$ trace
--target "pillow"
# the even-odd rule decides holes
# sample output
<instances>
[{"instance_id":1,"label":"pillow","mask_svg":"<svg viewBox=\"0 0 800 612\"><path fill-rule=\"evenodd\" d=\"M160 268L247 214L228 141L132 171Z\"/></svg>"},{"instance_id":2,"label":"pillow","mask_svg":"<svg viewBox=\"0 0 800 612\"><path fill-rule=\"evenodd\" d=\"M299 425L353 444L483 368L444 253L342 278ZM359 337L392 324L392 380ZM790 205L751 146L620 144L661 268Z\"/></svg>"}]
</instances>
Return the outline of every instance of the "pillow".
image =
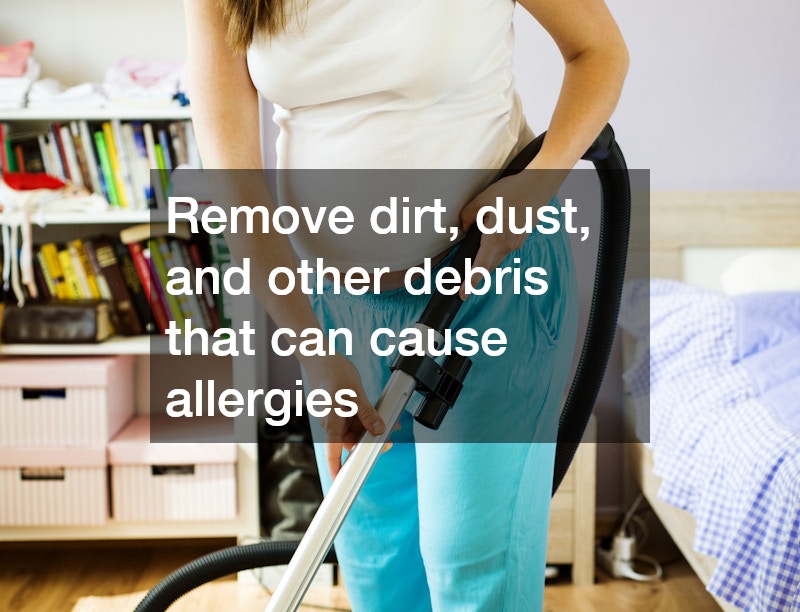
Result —
<instances>
[{"instance_id":1,"label":"pillow","mask_svg":"<svg viewBox=\"0 0 800 612\"><path fill-rule=\"evenodd\" d=\"M736 310L738 348L738 357L743 358L796 338L800 337L800 291L795 292L759 293L743 294L729 298L734 303Z\"/></svg>"},{"instance_id":2,"label":"pillow","mask_svg":"<svg viewBox=\"0 0 800 612\"><path fill-rule=\"evenodd\" d=\"M800 249L766 249L752 252L733 261L722 273L721 280L724 292L728 295L736 295L744 293L763 292L800 291Z\"/></svg>"}]
</instances>

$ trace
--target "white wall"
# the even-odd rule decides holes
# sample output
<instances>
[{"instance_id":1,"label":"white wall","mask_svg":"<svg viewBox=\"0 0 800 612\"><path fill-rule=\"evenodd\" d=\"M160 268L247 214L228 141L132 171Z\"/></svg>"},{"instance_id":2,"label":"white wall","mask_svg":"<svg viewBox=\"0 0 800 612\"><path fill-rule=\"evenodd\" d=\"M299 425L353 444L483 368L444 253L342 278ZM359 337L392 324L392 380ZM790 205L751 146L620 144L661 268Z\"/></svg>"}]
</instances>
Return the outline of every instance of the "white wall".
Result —
<instances>
[{"instance_id":1,"label":"white wall","mask_svg":"<svg viewBox=\"0 0 800 612\"><path fill-rule=\"evenodd\" d=\"M607 0L627 42L631 57L631 70L613 124L631 167L650 169L653 190L792 189L800 188L800 153L793 152L794 145L800 142L800 75L796 63L800 55L800 4L795 0L760 2L753 0L679 0L665 3L642 0ZM561 76L558 52L539 27L519 8L517 18L517 70L519 87L532 125L538 130L546 128Z\"/></svg>"},{"instance_id":2,"label":"white wall","mask_svg":"<svg viewBox=\"0 0 800 612\"><path fill-rule=\"evenodd\" d=\"M101 82L107 68L122 57L129 56L147 60L180 58L186 55L182 0L0 0L0 44L6 45L29 38L35 42L34 54L43 68L42 76L55 77L68 86L87 81Z\"/></svg>"}]
</instances>

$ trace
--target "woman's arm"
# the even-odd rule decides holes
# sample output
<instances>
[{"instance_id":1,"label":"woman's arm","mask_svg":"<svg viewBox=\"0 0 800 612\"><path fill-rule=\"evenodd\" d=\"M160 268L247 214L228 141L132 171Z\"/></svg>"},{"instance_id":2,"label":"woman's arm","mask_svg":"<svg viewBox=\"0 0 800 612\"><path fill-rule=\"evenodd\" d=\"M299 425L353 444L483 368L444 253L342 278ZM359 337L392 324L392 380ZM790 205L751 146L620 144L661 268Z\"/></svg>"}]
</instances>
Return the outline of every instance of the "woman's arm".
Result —
<instances>
[{"instance_id":1,"label":"woman's arm","mask_svg":"<svg viewBox=\"0 0 800 612\"><path fill-rule=\"evenodd\" d=\"M193 123L204 168L214 169L206 174L211 192L218 195L221 205L244 204L261 202L273 209L267 186L261 177L261 164L258 96L250 78L245 57L231 52L226 40L227 27L217 0L184 0L188 45L187 66ZM312 357L297 356L309 376L312 387L328 390L332 398L338 389L347 388L357 392L358 419L333 417L324 423L327 436L339 444L329 444L329 461L332 471L340 466L342 441L353 442L365 425L375 434L383 432L383 424L378 414L366 399L358 373L344 356ZM226 236L230 250L238 261L249 257L252 269L263 279L276 266L297 267L289 239L283 234L241 234ZM251 284L255 296L279 327L291 328L299 335L303 329L320 327L308 300L299 288L285 296L274 295L262 281Z\"/></svg>"},{"instance_id":2,"label":"woman's arm","mask_svg":"<svg viewBox=\"0 0 800 612\"><path fill-rule=\"evenodd\" d=\"M524 173L501 180L480 194L463 209L461 219L465 229L473 223L481 206L494 204L496 196L503 196L507 205L537 201L544 205L555 194L563 180L607 123L618 101L629 64L627 48L616 23L602 0L517 0L544 27L559 48L565 63L565 71L559 96L541 150L527 168L551 171L536 173L536 185L532 186ZM491 270L498 265L507 254L521 246L528 236L507 233L484 236L474 264Z\"/></svg>"},{"instance_id":3,"label":"woman's arm","mask_svg":"<svg viewBox=\"0 0 800 612\"><path fill-rule=\"evenodd\" d=\"M548 169L569 169L574 166L608 121L618 101L629 64L627 48L616 23L602 0L520 0L520 4L540 23L551 36L558 47L565 62L565 71L559 97L540 153L529 167Z\"/></svg>"}]
</instances>

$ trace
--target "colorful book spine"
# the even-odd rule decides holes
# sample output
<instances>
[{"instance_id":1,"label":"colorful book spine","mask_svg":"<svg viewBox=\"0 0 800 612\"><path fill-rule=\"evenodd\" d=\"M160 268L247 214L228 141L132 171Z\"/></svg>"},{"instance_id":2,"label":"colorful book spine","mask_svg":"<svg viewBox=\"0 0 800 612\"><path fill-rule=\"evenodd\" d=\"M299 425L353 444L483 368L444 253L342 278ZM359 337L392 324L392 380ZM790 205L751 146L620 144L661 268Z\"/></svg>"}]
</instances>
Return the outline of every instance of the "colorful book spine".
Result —
<instances>
[{"instance_id":1,"label":"colorful book spine","mask_svg":"<svg viewBox=\"0 0 800 612\"><path fill-rule=\"evenodd\" d=\"M105 135L101 130L94 132L94 138L101 169L109 203L115 206L121 206L116 189L113 172L105 141Z\"/></svg>"},{"instance_id":2,"label":"colorful book spine","mask_svg":"<svg viewBox=\"0 0 800 612\"><path fill-rule=\"evenodd\" d=\"M99 159L98 159L93 145L94 139L93 139L86 120L82 120L78 122L78 129L86 163L91 186L94 192L107 198L108 194L101 179L101 172Z\"/></svg>"},{"instance_id":3,"label":"colorful book spine","mask_svg":"<svg viewBox=\"0 0 800 612\"><path fill-rule=\"evenodd\" d=\"M194 327L201 327L207 330L211 330L211 322L204 312L201 303L194 291L192 286L192 291L185 295L178 296L181 303L182 310L186 319L191 319ZM175 265L186 270L189 277L189 282L193 287L194 275L194 271L187 250L184 257L184 249L181 248L180 240L174 239L167 239L172 253L172 259L175 263Z\"/></svg>"},{"instance_id":4,"label":"colorful book spine","mask_svg":"<svg viewBox=\"0 0 800 612\"><path fill-rule=\"evenodd\" d=\"M139 200L133 186L133 176L132 161L130 155L130 143L127 142L121 121L118 119L111 120L111 127L117 155L119 167L119 176L128 206L135 209L139 208Z\"/></svg>"},{"instance_id":5,"label":"colorful book spine","mask_svg":"<svg viewBox=\"0 0 800 612\"><path fill-rule=\"evenodd\" d=\"M202 283L202 289L201 300L205 303L211 323L211 329L215 330L219 328L219 320L216 309L213 290L207 276L203 276ZM202 259L198 245L194 241L187 244L190 258L194 266L195 270L202 269L205 267L204 263Z\"/></svg>"},{"instance_id":6,"label":"colorful book spine","mask_svg":"<svg viewBox=\"0 0 800 612\"><path fill-rule=\"evenodd\" d=\"M142 243L143 250L143 254L147 262L149 268L151 283L151 291L154 302L160 303L162 309L165 314L166 322L165 324L168 328L171 318L171 313L167 298L167 294L164 287L161 283L155 264L152 257L151 250L148 246L147 240Z\"/></svg>"},{"instance_id":7,"label":"colorful book spine","mask_svg":"<svg viewBox=\"0 0 800 612\"><path fill-rule=\"evenodd\" d=\"M142 125L143 132L143 136L145 140L149 166L150 170L150 183L153 190L156 203L156 208L162 209L166 209L166 199L165 192L166 184L163 167L163 157L160 165L153 129L151 123L146 123Z\"/></svg>"},{"instance_id":8,"label":"colorful book spine","mask_svg":"<svg viewBox=\"0 0 800 612\"><path fill-rule=\"evenodd\" d=\"M72 121L69 126L76 156L83 185L90 189L94 190L94 186L91 179L88 166L88 162L85 155L85 148L83 145L79 126L77 121Z\"/></svg>"},{"instance_id":9,"label":"colorful book spine","mask_svg":"<svg viewBox=\"0 0 800 612\"><path fill-rule=\"evenodd\" d=\"M111 122L104 122L102 128L113 180L118 201L121 208L130 208L130 203L127 197L123 168L120 164L120 160Z\"/></svg>"},{"instance_id":10,"label":"colorful book spine","mask_svg":"<svg viewBox=\"0 0 800 612\"><path fill-rule=\"evenodd\" d=\"M169 319L163 299L158 293L154 286L154 282L151 275L150 264L148 260L149 253L145 254L146 250L142 243L138 242L128 244L128 248L140 280L157 328L161 333L165 333L165 331L169 325Z\"/></svg>"},{"instance_id":11,"label":"colorful book spine","mask_svg":"<svg viewBox=\"0 0 800 612\"><path fill-rule=\"evenodd\" d=\"M6 173L11 172L10 163L9 159L11 151L9 147L7 147L8 143L8 136L9 128L7 123L0 122L0 164L2 173Z\"/></svg>"},{"instance_id":12,"label":"colorful book spine","mask_svg":"<svg viewBox=\"0 0 800 612\"><path fill-rule=\"evenodd\" d=\"M51 164L47 141L45 134L39 134L37 138L39 145L44 167L44 171L48 174L53 175L54 171Z\"/></svg>"},{"instance_id":13,"label":"colorful book spine","mask_svg":"<svg viewBox=\"0 0 800 612\"><path fill-rule=\"evenodd\" d=\"M62 249L58 251L58 259L63 272L67 289L67 298L75 300L87 298L85 294L74 266L71 254L68 249Z\"/></svg>"},{"instance_id":14,"label":"colorful book spine","mask_svg":"<svg viewBox=\"0 0 800 612\"><path fill-rule=\"evenodd\" d=\"M80 168L70 130L68 126L61 126L59 129L60 137L64 153L64 157L70 180L75 185L81 187L84 185L80 170Z\"/></svg>"},{"instance_id":15,"label":"colorful book spine","mask_svg":"<svg viewBox=\"0 0 800 612\"><path fill-rule=\"evenodd\" d=\"M137 156L141 169L141 184L144 190L144 198L148 208L153 209L157 208L155 193L150 180L150 163L143 125L141 122L132 122L131 125Z\"/></svg>"},{"instance_id":16,"label":"colorful book spine","mask_svg":"<svg viewBox=\"0 0 800 612\"><path fill-rule=\"evenodd\" d=\"M55 285L52 278L50 277L43 257L39 251L33 256L32 263L34 271L34 276L39 296L43 299L47 300L54 297Z\"/></svg>"},{"instance_id":17,"label":"colorful book spine","mask_svg":"<svg viewBox=\"0 0 800 612\"><path fill-rule=\"evenodd\" d=\"M212 265L218 269L221 277L233 264L233 260L224 237L220 234L211 234L209 237L209 244L211 248L211 253ZM216 303L216 308L220 327L232 327L233 309L233 303L232 298L227 291L219 291L215 297Z\"/></svg>"},{"instance_id":18,"label":"colorful book spine","mask_svg":"<svg viewBox=\"0 0 800 612\"><path fill-rule=\"evenodd\" d=\"M145 331L134 306L115 252L113 241L108 238L97 238L92 241L94 254L102 273L105 278L112 296L112 302L117 321L117 325L121 334L126 335L140 335Z\"/></svg>"},{"instance_id":19,"label":"colorful book spine","mask_svg":"<svg viewBox=\"0 0 800 612\"><path fill-rule=\"evenodd\" d=\"M178 329L183 330L185 321L180 304L176 296L167 291L168 275L168 267L164 256L169 254L169 246L165 238L152 238L147 241L148 248L150 252L151 259L154 265L159 283L163 289L164 298L166 300L171 320L176 322Z\"/></svg>"},{"instance_id":20,"label":"colorful book spine","mask_svg":"<svg viewBox=\"0 0 800 612\"><path fill-rule=\"evenodd\" d=\"M158 331L143 287L136 268L127 246L118 241L114 241L113 244L124 280L129 292L133 305L144 328L144 332L148 334L158 333Z\"/></svg>"},{"instance_id":21,"label":"colorful book spine","mask_svg":"<svg viewBox=\"0 0 800 612\"><path fill-rule=\"evenodd\" d=\"M55 170L55 176L63 180L69 180L69 176L60 135L60 124L54 123L49 126L50 130L50 143L52 154L52 159Z\"/></svg>"},{"instance_id":22,"label":"colorful book spine","mask_svg":"<svg viewBox=\"0 0 800 612\"><path fill-rule=\"evenodd\" d=\"M41 246L39 250L43 258L50 276L55 284L55 296L59 299L68 299L69 292L63 270L60 263L58 255L58 249L55 243L46 243Z\"/></svg>"},{"instance_id":23,"label":"colorful book spine","mask_svg":"<svg viewBox=\"0 0 800 612\"><path fill-rule=\"evenodd\" d=\"M108 301L113 302L113 297L105 277L97 259L93 242L90 238L83 242L83 249L90 267L97 286L100 298Z\"/></svg>"},{"instance_id":24,"label":"colorful book spine","mask_svg":"<svg viewBox=\"0 0 800 612\"><path fill-rule=\"evenodd\" d=\"M68 247L72 255L73 265L78 272L78 276L85 280L85 287L89 297L93 299L100 299L101 297L96 278L93 269L89 260L82 240L76 239L68 242Z\"/></svg>"}]
</instances>

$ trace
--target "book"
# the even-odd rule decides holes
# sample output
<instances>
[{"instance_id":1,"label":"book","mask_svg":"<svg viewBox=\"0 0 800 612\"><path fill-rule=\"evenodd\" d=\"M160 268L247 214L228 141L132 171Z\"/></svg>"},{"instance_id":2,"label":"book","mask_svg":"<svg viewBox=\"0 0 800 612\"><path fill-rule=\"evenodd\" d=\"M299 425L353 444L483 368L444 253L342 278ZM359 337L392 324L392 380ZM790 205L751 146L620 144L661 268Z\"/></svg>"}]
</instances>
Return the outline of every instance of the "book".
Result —
<instances>
[{"instance_id":1,"label":"book","mask_svg":"<svg viewBox=\"0 0 800 612\"><path fill-rule=\"evenodd\" d=\"M213 289L207 277L203 275L202 284L202 290L201 299L205 303L211 323L210 329L215 330L219 328L219 319L216 310ZM200 253L200 249L196 243L192 242L187 244L189 255L195 270L205 268L204 263Z\"/></svg>"},{"instance_id":2,"label":"book","mask_svg":"<svg viewBox=\"0 0 800 612\"><path fill-rule=\"evenodd\" d=\"M47 174L54 175L54 171L52 163L50 159L50 154L48 145L45 134L39 134L37 138L40 150L40 154L43 162L44 170Z\"/></svg>"},{"instance_id":3,"label":"book","mask_svg":"<svg viewBox=\"0 0 800 612\"><path fill-rule=\"evenodd\" d=\"M180 221L175 224L175 234L168 234L168 222L155 222L139 224L128 227L120 231L120 241L126 244L145 241L150 238L165 236L177 237L186 240L190 240L192 236L190 224L184 221Z\"/></svg>"},{"instance_id":4,"label":"book","mask_svg":"<svg viewBox=\"0 0 800 612\"><path fill-rule=\"evenodd\" d=\"M142 243L142 252L147 262L150 274L151 284L151 292L154 302L159 302L165 314L167 327L169 323L172 318L170 307L167 300L167 294L164 287L161 283L150 249L147 242Z\"/></svg>"},{"instance_id":5,"label":"book","mask_svg":"<svg viewBox=\"0 0 800 612\"><path fill-rule=\"evenodd\" d=\"M71 180L61 137L60 125L57 121L49 125L51 137L50 141L52 144L57 172L56 176L61 179L66 181Z\"/></svg>"},{"instance_id":6,"label":"book","mask_svg":"<svg viewBox=\"0 0 800 612\"><path fill-rule=\"evenodd\" d=\"M95 295L91 295L91 292L85 272L81 263L80 258L74 245L70 243L66 243L66 249L68 252L72 266L71 273L74 273L80 288L80 299L92 299L98 297Z\"/></svg>"},{"instance_id":7,"label":"book","mask_svg":"<svg viewBox=\"0 0 800 612\"><path fill-rule=\"evenodd\" d=\"M160 332L157 328L140 278L127 246L117 241L113 241L113 244L122 274L124 281L127 286L132 303L137 313L139 320L142 324L144 333L151 334Z\"/></svg>"},{"instance_id":8,"label":"book","mask_svg":"<svg viewBox=\"0 0 800 612\"><path fill-rule=\"evenodd\" d=\"M42 260L37 252L32 258L32 264L34 280L37 290L38 298L45 300L53 298L52 291L54 288L51 278L48 282Z\"/></svg>"},{"instance_id":9,"label":"book","mask_svg":"<svg viewBox=\"0 0 800 612\"><path fill-rule=\"evenodd\" d=\"M106 197L109 203L116 206L120 205L117 193L112 169L110 160L106 146L104 131L94 131L94 138L103 178L103 182L106 192Z\"/></svg>"},{"instance_id":10,"label":"book","mask_svg":"<svg viewBox=\"0 0 800 612\"><path fill-rule=\"evenodd\" d=\"M11 151L10 147L7 147L8 142L9 130L8 124L4 122L0 122L0 170L4 173L12 172L9 159Z\"/></svg>"},{"instance_id":11,"label":"book","mask_svg":"<svg viewBox=\"0 0 800 612\"><path fill-rule=\"evenodd\" d=\"M146 255L146 249L142 242L134 242L127 245L151 311L157 330L163 334L169 325L169 317L166 305L154 285L149 260L149 251Z\"/></svg>"},{"instance_id":12,"label":"book","mask_svg":"<svg viewBox=\"0 0 800 612\"><path fill-rule=\"evenodd\" d=\"M219 326L219 322L214 307L214 302L213 298L209 301L206 292L210 292L211 288L208 282L208 278L204 277L200 286L202 291L196 295L198 306L205 322L207 331L215 331ZM202 261L197 264L190 247L194 246L198 256L200 252L196 250L197 245L190 244L183 240L174 240L181 252L182 261L186 262L186 266L191 272L193 279L196 279L197 269L203 267Z\"/></svg>"},{"instance_id":13,"label":"book","mask_svg":"<svg viewBox=\"0 0 800 612\"><path fill-rule=\"evenodd\" d=\"M133 183L133 176L129 148L129 144L126 140L122 122L118 119L111 120L111 127L117 155L120 173L120 180L125 196L129 208L138 209L140 201L134 188Z\"/></svg>"},{"instance_id":14,"label":"book","mask_svg":"<svg viewBox=\"0 0 800 612\"><path fill-rule=\"evenodd\" d=\"M152 238L147 241L147 245L156 275L166 301L171 320L175 321L178 328L182 330L184 328L185 320L178 298L166 290L168 281L168 267L166 256L170 256L169 245L164 237L159 238Z\"/></svg>"},{"instance_id":15,"label":"book","mask_svg":"<svg viewBox=\"0 0 800 612\"><path fill-rule=\"evenodd\" d=\"M145 191L144 197L147 204L147 208L153 209L157 208L157 203L155 197L155 192L152 185L150 175L150 161L143 128L143 123L139 121L135 121L130 124L132 129L134 141L139 162L141 177L141 183Z\"/></svg>"},{"instance_id":16,"label":"book","mask_svg":"<svg viewBox=\"0 0 800 612\"><path fill-rule=\"evenodd\" d=\"M85 279L85 288L89 298L94 299L100 299L101 297L98 285L97 280L81 239L74 239L68 243L68 247L72 255L73 264L83 285Z\"/></svg>"},{"instance_id":17,"label":"book","mask_svg":"<svg viewBox=\"0 0 800 612\"><path fill-rule=\"evenodd\" d=\"M176 121L169 123L168 127L172 149L175 155L174 158L174 166L177 167L188 163L188 157L186 147L186 142L182 123Z\"/></svg>"},{"instance_id":18,"label":"book","mask_svg":"<svg viewBox=\"0 0 800 612\"><path fill-rule=\"evenodd\" d=\"M155 151L157 163L158 173L162 197L164 200L166 206L166 196L169 192L169 176L162 146L160 143L155 143Z\"/></svg>"},{"instance_id":19,"label":"book","mask_svg":"<svg viewBox=\"0 0 800 612\"><path fill-rule=\"evenodd\" d=\"M128 200L126 190L122 167L120 165L120 159L118 155L118 148L115 140L111 121L102 123L102 130L111 171L111 177L113 181L118 203L121 208L129 208L130 204Z\"/></svg>"},{"instance_id":20,"label":"book","mask_svg":"<svg viewBox=\"0 0 800 612\"><path fill-rule=\"evenodd\" d=\"M81 284L73 263L72 255L68 249L64 248L59 250L57 254L61 269L63 273L67 290L67 298L75 300L84 299L88 297L85 293Z\"/></svg>"},{"instance_id":21,"label":"book","mask_svg":"<svg viewBox=\"0 0 800 612\"><path fill-rule=\"evenodd\" d=\"M211 262L219 271L220 277L222 277L227 269L233 265L233 260L224 237L220 234L209 234L209 245L211 249ZM233 311L233 304L232 297L225 291L220 291L215 296L216 309L220 327L232 327Z\"/></svg>"},{"instance_id":22,"label":"book","mask_svg":"<svg viewBox=\"0 0 800 612\"><path fill-rule=\"evenodd\" d=\"M98 158L93 145L94 141L90 131L86 120L82 120L78 122L78 129L80 136L81 145L83 150L91 186L93 192L108 198L108 195L100 176L100 161Z\"/></svg>"},{"instance_id":23,"label":"book","mask_svg":"<svg viewBox=\"0 0 800 612\"><path fill-rule=\"evenodd\" d=\"M74 144L70 130L68 126L61 126L59 129L66 165L71 182L80 188L84 185L76 153Z\"/></svg>"},{"instance_id":24,"label":"book","mask_svg":"<svg viewBox=\"0 0 800 612\"><path fill-rule=\"evenodd\" d=\"M146 150L140 151L136 138L134 130L134 126L130 123L125 123L121 125L122 138L125 144L134 198L137 209L144 210L149 208L148 194L149 188L149 169L147 163Z\"/></svg>"},{"instance_id":25,"label":"book","mask_svg":"<svg viewBox=\"0 0 800 612\"><path fill-rule=\"evenodd\" d=\"M159 163L153 129L151 123L144 123L142 129L146 147L149 167L150 169L150 182L156 204L155 208L166 209L166 202L165 189L166 185L164 173Z\"/></svg>"},{"instance_id":26,"label":"book","mask_svg":"<svg viewBox=\"0 0 800 612\"><path fill-rule=\"evenodd\" d=\"M173 162L173 157L170 146L170 141L167 129L158 129L158 143L159 143L164 162L164 168L169 172L176 166Z\"/></svg>"},{"instance_id":27,"label":"book","mask_svg":"<svg viewBox=\"0 0 800 612\"><path fill-rule=\"evenodd\" d=\"M177 296L180 303L185 319L191 319L194 327L202 327L208 331L212 331L210 317L204 312L200 300L193 290L190 293ZM172 255L172 261L178 266L186 270L193 288L194 282L194 269L189 254L184 245L182 249L183 241L176 239L167 239Z\"/></svg>"},{"instance_id":28,"label":"book","mask_svg":"<svg viewBox=\"0 0 800 612\"><path fill-rule=\"evenodd\" d=\"M92 239L88 239L83 242L83 249L95 280L100 297L110 302L113 302L113 297L105 277L97 259Z\"/></svg>"},{"instance_id":29,"label":"book","mask_svg":"<svg viewBox=\"0 0 800 612\"><path fill-rule=\"evenodd\" d=\"M98 237L84 244L89 244L94 254L89 256L95 258L101 271L108 285L112 298L112 305L115 313L119 331L123 335L139 335L144 332L144 328L139 318L123 275L114 247L114 241L108 237Z\"/></svg>"},{"instance_id":30,"label":"book","mask_svg":"<svg viewBox=\"0 0 800 612\"><path fill-rule=\"evenodd\" d=\"M55 287L55 297L61 299L66 299L70 296L63 270L60 263L58 255L58 248L56 244L52 243L46 243L40 246L39 251L50 276L53 280Z\"/></svg>"},{"instance_id":31,"label":"book","mask_svg":"<svg viewBox=\"0 0 800 612\"><path fill-rule=\"evenodd\" d=\"M46 261L43 253L40 250L35 253L33 260L36 275L41 277L40 293L44 299L53 299L57 297L57 291L55 281L50 274L49 268Z\"/></svg>"},{"instance_id":32,"label":"book","mask_svg":"<svg viewBox=\"0 0 800 612\"><path fill-rule=\"evenodd\" d=\"M71 121L69 127L79 168L79 171L82 178L82 184L88 188L94 190L94 188L89 171L87 158L86 157L79 126L77 121Z\"/></svg>"}]
</instances>

